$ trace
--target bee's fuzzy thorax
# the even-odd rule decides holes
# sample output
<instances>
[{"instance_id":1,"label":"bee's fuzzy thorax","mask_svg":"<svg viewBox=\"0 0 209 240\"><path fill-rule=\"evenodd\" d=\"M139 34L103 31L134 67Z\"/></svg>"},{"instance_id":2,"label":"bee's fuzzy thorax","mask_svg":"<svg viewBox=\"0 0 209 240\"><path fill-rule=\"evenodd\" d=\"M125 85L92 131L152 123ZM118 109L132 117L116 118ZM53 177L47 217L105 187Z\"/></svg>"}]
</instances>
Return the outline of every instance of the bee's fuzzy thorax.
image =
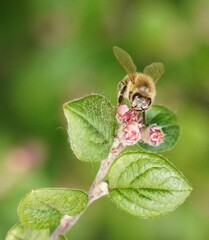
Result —
<instances>
[{"instance_id":1,"label":"bee's fuzzy thorax","mask_svg":"<svg viewBox=\"0 0 209 240\"><path fill-rule=\"evenodd\" d=\"M154 82L152 78L151 77L141 73L138 73L136 78L135 78L136 80L135 85L138 90L138 92L142 95L146 97L151 97L151 98L155 97L156 93L155 83Z\"/></svg>"}]
</instances>

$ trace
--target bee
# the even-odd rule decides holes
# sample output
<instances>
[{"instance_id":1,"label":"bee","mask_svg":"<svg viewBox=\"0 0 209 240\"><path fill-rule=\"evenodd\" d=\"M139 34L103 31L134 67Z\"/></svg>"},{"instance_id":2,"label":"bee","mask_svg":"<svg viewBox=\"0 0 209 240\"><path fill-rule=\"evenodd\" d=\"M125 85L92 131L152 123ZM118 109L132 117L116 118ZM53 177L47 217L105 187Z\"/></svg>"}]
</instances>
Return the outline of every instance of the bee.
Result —
<instances>
[{"instance_id":1,"label":"bee","mask_svg":"<svg viewBox=\"0 0 209 240\"><path fill-rule=\"evenodd\" d=\"M113 51L118 61L123 68L127 74L122 81L118 84L118 105L124 104L124 99L128 99L131 105L131 109L142 113L143 118L143 122L145 125L145 111L149 109L153 103L155 99L156 93L156 87L155 85L159 79L160 79L164 72L164 66L162 63L156 62L149 65L144 68L143 73L137 72L137 69L132 59L128 53L124 50L114 45Z\"/></svg>"}]
</instances>

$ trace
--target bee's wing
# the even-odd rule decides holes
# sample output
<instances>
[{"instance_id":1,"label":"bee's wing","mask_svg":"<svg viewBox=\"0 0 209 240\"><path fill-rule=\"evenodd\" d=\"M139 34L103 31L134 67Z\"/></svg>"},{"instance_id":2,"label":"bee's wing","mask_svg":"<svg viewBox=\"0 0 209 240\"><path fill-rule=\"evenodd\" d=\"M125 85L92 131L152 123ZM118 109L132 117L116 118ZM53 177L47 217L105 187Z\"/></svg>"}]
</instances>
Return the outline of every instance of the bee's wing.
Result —
<instances>
[{"instance_id":1,"label":"bee's wing","mask_svg":"<svg viewBox=\"0 0 209 240\"><path fill-rule=\"evenodd\" d=\"M163 75L164 71L164 65L162 63L156 62L157 63L153 63L145 67L143 73L153 78L154 82L156 83L160 78Z\"/></svg>"},{"instance_id":2,"label":"bee's wing","mask_svg":"<svg viewBox=\"0 0 209 240\"><path fill-rule=\"evenodd\" d=\"M121 66L122 66L130 78L133 83L134 81L134 73L135 73L137 69L132 59L128 53L122 49L116 46L114 46L113 49L114 54L116 57Z\"/></svg>"}]
</instances>

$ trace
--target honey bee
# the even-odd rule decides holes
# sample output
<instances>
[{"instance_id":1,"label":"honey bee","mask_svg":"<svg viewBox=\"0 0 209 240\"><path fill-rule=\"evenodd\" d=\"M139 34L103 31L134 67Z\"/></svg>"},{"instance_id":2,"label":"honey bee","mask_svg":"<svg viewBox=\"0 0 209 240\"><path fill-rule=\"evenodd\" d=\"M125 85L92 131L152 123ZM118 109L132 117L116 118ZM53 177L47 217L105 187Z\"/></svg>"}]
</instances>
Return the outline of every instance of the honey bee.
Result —
<instances>
[{"instance_id":1,"label":"honey bee","mask_svg":"<svg viewBox=\"0 0 209 240\"><path fill-rule=\"evenodd\" d=\"M164 65L158 62L150 64L144 68L143 73L137 72L137 69L132 59L128 53L122 49L114 45L113 50L114 54L120 64L124 69L127 74L124 78L119 84L118 89L118 105L124 104L124 98L128 99L131 105L131 108L136 111L142 112L143 120L144 125L145 123L145 110L149 109L153 103L155 99L156 93L156 88L155 84L161 77L164 72Z\"/></svg>"}]
</instances>

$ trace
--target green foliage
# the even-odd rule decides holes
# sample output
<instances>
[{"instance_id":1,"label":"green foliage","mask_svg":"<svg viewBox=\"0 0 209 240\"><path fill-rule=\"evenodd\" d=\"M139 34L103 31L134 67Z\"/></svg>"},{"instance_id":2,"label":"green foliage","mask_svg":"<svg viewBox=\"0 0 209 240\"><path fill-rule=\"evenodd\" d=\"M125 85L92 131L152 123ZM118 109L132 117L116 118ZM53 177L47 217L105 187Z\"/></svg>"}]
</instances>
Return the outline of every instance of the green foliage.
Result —
<instances>
[{"instance_id":1,"label":"green foliage","mask_svg":"<svg viewBox=\"0 0 209 240\"><path fill-rule=\"evenodd\" d=\"M164 142L158 146L151 146L145 143L140 143L139 141L139 145L144 149L151 152L161 152L170 150L174 145L178 139L180 130L177 121L175 114L168 109L162 106L154 105L151 109L146 112L146 118L148 125L155 124L156 124L161 127L165 135L164 140Z\"/></svg>"},{"instance_id":2,"label":"green foliage","mask_svg":"<svg viewBox=\"0 0 209 240\"><path fill-rule=\"evenodd\" d=\"M17 223L9 230L7 235L5 239L6 240L38 240L48 240L50 235L49 229L41 230L35 230L29 229L24 226L20 223Z\"/></svg>"},{"instance_id":3,"label":"green foliage","mask_svg":"<svg viewBox=\"0 0 209 240\"><path fill-rule=\"evenodd\" d=\"M66 103L64 106L64 112L68 122L68 130L70 139L71 147L73 151L80 160L93 162L96 161L100 161L108 155L109 149L112 144L115 132L116 123L115 116L115 111L113 107L106 99L105 97L97 95L91 95L80 99Z\"/></svg>"},{"instance_id":4,"label":"green foliage","mask_svg":"<svg viewBox=\"0 0 209 240\"><path fill-rule=\"evenodd\" d=\"M182 204L189 195L192 189L186 178L172 165L164 158L155 154L151 153L130 152L122 155L115 159L115 154L111 155L114 160L105 179L108 184L111 199L122 209L134 215L144 218L149 218L166 214ZM107 101L105 97L97 95L91 95L80 99L66 103L64 106L64 112L68 122L68 130L72 149L79 159L85 161L100 161L106 157L112 144L116 130L116 122L115 111L112 105ZM25 226L31 229L48 229L56 226L64 215L75 216L84 211L88 203L88 194L80 190L60 188L46 188L42 189L33 190L24 197L21 201L18 208L18 213L21 223ZM148 125L155 124L161 127L165 135L164 141L159 147L153 147L146 144L139 145L149 151L164 151L169 149L176 143L179 133L179 129L175 115L169 110L161 106L153 106L146 114ZM104 171L103 176L107 173L103 164L100 170ZM94 194L100 194L95 185ZM60 236L59 239L66 239L65 236ZM26 229L21 225L21 229ZM102 179L97 183L101 183Z\"/></svg>"},{"instance_id":5,"label":"green foliage","mask_svg":"<svg viewBox=\"0 0 209 240\"><path fill-rule=\"evenodd\" d=\"M18 214L21 222L26 226L32 229L46 229L54 226L59 223L62 216L66 214L72 216L74 216L80 213L86 208L88 197L86 193L80 190L60 188L45 188L41 189L33 190L24 197L21 201L18 208Z\"/></svg>"},{"instance_id":6,"label":"green foliage","mask_svg":"<svg viewBox=\"0 0 209 240\"><path fill-rule=\"evenodd\" d=\"M66 236L60 235L58 239L59 240L67 240Z\"/></svg>"},{"instance_id":7,"label":"green foliage","mask_svg":"<svg viewBox=\"0 0 209 240\"><path fill-rule=\"evenodd\" d=\"M12 225L16 219L16 212L17 200L31 187L49 186L49 182L58 183L69 180L72 185L77 174L80 186L86 186L85 180L93 177L91 169L83 175L81 163L72 163L73 159L72 152L66 146L66 132L56 128L63 125L62 115L57 114L64 99L77 98L87 94L91 91L104 93L115 102L116 85L125 73L117 64L111 50L112 45L118 44L130 52L139 70L152 61L163 61L166 67L166 74L157 84L157 99L163 104L178 110L178 116L182 133L175 148L166 154L197 187L192 196L186 204L173 214L156 220L146 221L139 221L126 214L114 210L113 205L109 214L105 209L99 212L100 216L100 221L92 219L93 228L81 223L72 234L72 239L81 239L90 240L98 238L98 232L94 229L105 229L108 234L108 240L119 239L144 239L148 240L159 239L200 240L208 239L209 233L208 203L207 198L209 178L208 170L209 166L208 156L209 136L208 112L209 100L209 38L208 17L209 1L205 0L183 1L95 1L49 1L31 0L33 1L1 1L1 16L0 26L1 40L1 66L0 77L1 81L0 96L0 136L1 178L2 182L0 198L0 239L4 239L5 233ZM31 167L32 172L21 173L21 178L11 170L5 171L4 166L8 167L7 160L14 148L19 147L25 142L30 142L34 140L41 141L45 154L42 160L47 156L48 161L44 163L37 158L37 163L45 167ZM22 165L15 159L19 170ZM70 161L70 168L65 167L68 160ZM91 207L93 214L98 208ZM33 180L28 180L28 175L30 179L33 173ZM127 221L130 227L127 232Z\"/></svg>"},{"instance_id":8,"label":"green foliage","mask_svg":"<svg viewBox=\"0 0 209 240\"><path fill-rule=\"evenodd\" d=\"M120 156L115 160L110 169L107 178L110 190L110 197L120 208L134 215L144 218L148 218L163 215L173 210L185 201L184 200L189 196L192 189L190 185L184 176L172 165L163 157L150 153L142 153L137 152L133 153L126 153Z\"/></svg>"}]
</instances>

